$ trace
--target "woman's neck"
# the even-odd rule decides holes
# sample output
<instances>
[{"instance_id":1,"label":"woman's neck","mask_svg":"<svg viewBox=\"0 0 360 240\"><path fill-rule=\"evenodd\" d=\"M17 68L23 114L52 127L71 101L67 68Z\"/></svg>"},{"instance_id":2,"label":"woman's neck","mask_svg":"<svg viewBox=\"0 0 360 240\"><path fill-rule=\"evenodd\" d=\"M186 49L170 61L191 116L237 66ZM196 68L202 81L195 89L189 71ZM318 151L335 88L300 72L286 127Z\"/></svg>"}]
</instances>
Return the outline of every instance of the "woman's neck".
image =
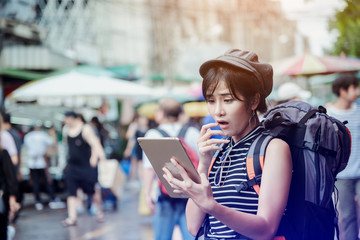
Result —
<instances>
[{"instance_id":1,"label":"woman's neck","mask_svg":"<svg viewBox=\"0 0 360 240\"><path fill-rule=\"evenodd\" d=\"M257 115L255 115L255 116L249 119L249 124L238 134L236 135L238 136L233 136L232 138L234 142L235 143L236 143L242 139L246 136L253 130L260 125L260 123L259 119Z\"/></svg>"}]
</instances>

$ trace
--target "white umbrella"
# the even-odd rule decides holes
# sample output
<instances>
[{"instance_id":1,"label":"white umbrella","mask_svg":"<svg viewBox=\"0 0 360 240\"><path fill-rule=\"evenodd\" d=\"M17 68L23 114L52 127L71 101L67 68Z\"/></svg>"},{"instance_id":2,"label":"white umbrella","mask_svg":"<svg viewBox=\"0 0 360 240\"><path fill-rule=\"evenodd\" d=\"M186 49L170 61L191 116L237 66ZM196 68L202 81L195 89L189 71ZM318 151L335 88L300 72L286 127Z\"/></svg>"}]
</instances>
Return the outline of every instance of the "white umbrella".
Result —
<instances>
[{"instance_id":1,"label":"white umbrella","mask_svg":"<svg viewBox=\"0 0 360 240\"><path fill-rule=\"evenodd\" d=\"M152 89L143 85L127 81L109 77L97 77L75 71L72 71L67 73L49 77L35 81L33 81L20 87L11 93L7 98L24 101L35 100L42 97L65 97L88 96L112 96L120 98L152 96Z\"/></svg>"}]
</instances>

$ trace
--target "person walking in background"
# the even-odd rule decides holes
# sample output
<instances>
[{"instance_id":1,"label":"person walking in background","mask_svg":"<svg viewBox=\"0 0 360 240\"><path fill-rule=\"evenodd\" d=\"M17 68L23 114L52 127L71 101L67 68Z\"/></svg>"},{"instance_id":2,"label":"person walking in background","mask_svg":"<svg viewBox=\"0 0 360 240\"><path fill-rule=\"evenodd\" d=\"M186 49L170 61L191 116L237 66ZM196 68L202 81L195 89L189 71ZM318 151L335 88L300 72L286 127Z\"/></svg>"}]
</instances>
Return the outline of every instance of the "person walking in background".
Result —
<instances>
[{"instance_id":1,"label":"person walking in background","mask_svg":"<svg viewBox=\"0 0 360 240\"><path fill-rule=\"evenodd\" d=\"M10 157L7 151L0 145L0 201L2 201L0 204L0 239L4 239L4 240L8 239L8 232L9 213L13 214L20 209L20 204L18 203L16 198L18 185L14 167ZM2 126L2 116L0 116L0 130ZM11 240L15 233L13 232L9 237Z\"/></svg>"},{"instance_id":2,"label":"person walking in background","mask_svg":"<svg viewBox=\"0 0 360 240\"><path fill-rule=\"evenodd\" d=\"M55 127L54 126L50 126L47 130L47 134L53 139L54 143L53 145L48 147L44 157L45 158L46 166L46 173L48 180L51 185L53 184L53 179L49 169L53 164L56 164L58 151L58 139Z\"/></svg>"},{"instance_id":3,"label":"person walking in background","mask_svg":"<svg viewBox=\"0 0 360 240\"><path fill-rule=\"evenodd\" d=\"M18 178L17 172L21 172L19 170L20 166L19 161L19 154L15 140L11 133L8 130L8 125L3 123L3 118L1 114L0 140L0 145L2 149L6 150L10 157L15 173L15 177ZM8 229L15 234L14 222L17 216L14 214L16 214L20 213L17 211L10 211L9 213L8 211L9 218L9 222ZM19 188L19 181L16 181L17 187L18 190ZM19 196L16 196L17 201L21 201L20 200ZM17 194L19 194L19 192L17 189Z\"/></svg>"},{"instance_id":4,"label":"person walking in background","mask_svg":"<svg viewBox=\"0 0 360 240\"><path fill-rule=\"evenodd\" d=\"M353 75L349 74L345 74L339 76L332 84L332 91L337 97L336 102L327 104L327 110L328 114L342 121L347 121L347 126L351 134L351 154L346 168L337 175L337 180L335 184L339 192L339 201L338 205L339 215L340 239L343 240L354 239L358 239L359 229L357 220L359 216L357 214L359 207L358 202L360 199L360 119L359 115L360 107L357 102L360 92L358 84L359 84L359 80Z\"/></svg>"},{"instance_id":5,"label":"person walking in background","mask_svg":"<svg viewBox=\"0 0 360 240\"><path fill-rule=\"evenodd\" d=\"M145 154L143 154L143 178L145 190L145 194L147 202L154 215L153 221L154 237L155 240L170 240L172 237L175 225L178 224L181 231L183 240L193 239L187 228L187 223L185 215L185 208L187 199L175 199L161 192L154 200L152 197L152 186L156 176L151 164ZM182 107L179 102L172 98L165 98L160 100L155 115L155 121L159 124L158 128L166 132L170 136L178 136L183 126L179 121L179 117L182 112ZM199 130L194 127L188 127L184 137L186 144L197 152L197 144L196 144L199 134ZM145 137L152 138L160 138L164 136L156 129L149 129L145 135Z\"/></svg>"},{"instance_id":6,"label":"person walking in background","mask_svg":"<svg viewBox=\"0 0 360 240\"><path fill-rule=\"evenodd\" d=\"M139 114L136 114L133 121L129 127L126 135L128 139L128 142L124 151L124 158L130 158L131 161L129 177L129 186L134 187L140 186L137 181L141 181L142 171L142 150L137 140L138 137L144 137L148 129L148 120L146 117Z\"/></svg>"},{"instance_id":7,"label":"person walking in background","mask_svg":"<svg viewBox=\"0 0 360 240\"><path fill-rule=\"evenodd\" d=\"M101 122L97 116L93 116L89 122L89 125L92 126L95 133L97 137L98 137L102 147L104 148L105 147L105 143L108 137L109 133L104 127L103 123ZM116 198L112 194L108 192L108 190L103 189L99 183L98 182L95 186L95 195L97 199L101 199L99 201L103 202L103 196L111 196L111 197L113 201L113 209L117 208ZM90 208L90 212L94 215L95 215L97 211L97 207L90 202L89 201ZM84 118L82 122L86 123ZM97 166L96 168L96 172L98 172Z\"/></svg>"},{"instance_id":8,"label":"person walking in background","mask_svg":"<svg viewBox=\"0 0 360 240\"><path fill-rule=\"evenodd\" d=\"M90 123L92 125L97 136L99 137L101 145L104 147L105 145L106 138L108 137L108 133L106 129L105 129L103 125L100 121L98 117L95 116L91 118Z\"/></svg>"},{"instance_id":9,"label":"person walking in background","mask_svg":"<svg viewBox=\"0 0 360 240\"><path fill-rule=\"evenodd\" d=\"M311 92L303 89L297 84L292 82L286 82L282 84L281 84L277 90L276 92L276 96L277 104L285 103L285 102L297 100L300 101L308 101L312 95Z\"/></svg>"},{"instance_id":10,"label":"person walking in background","mask_svg":"<svg viewBox=\"0 0 360 240\"><path fill-rule=\"evenodd\" d=\"M106 159L104 151L99 139L90 125L84 123L83 120L78 117L78 114L72 111L65 112L65 123L68 127L67 135L68 155L68 161L66 169L67 199L68 217L61 222L64 227L74 226L77 222L77 199L76 197L78 188L82 189L89 197L92 197L97 206L97 219L100 223L104 221L104 214L101 199L95 194L95 190L97 179L97 171L96 167L99 161L105 161Z\"/></svg>"},{"instance_id":11,"label":"person walking in background","mask_svg":"<svg viewBox=\"0 0 360 240\"><path fill-rule=\"evenodd\" d=\"M56 138L55 140L48 134L41 130L39 126L35 125L24 137L24 146L26 153L28 157L27 164L30 171L30 175L32 180L33 190L34 196L36 201L35 206L37 210L43 210L43 203L41 199L41 180L42 178L50 199L49 206L50 208L54 209L58 208L53 187L50 183L46 172L47 164L45 158L48 148L55 145Z\"/></svg>"},{"instance_id":12,"label":"person walking in background","mask_svg":"<svg viewBox=\"0 0 360 240\"><path fill-rule=\"evenodd\" d=\"M14 166L18 184L18 195L16 198L21 207L23 201L24 193L22 181L23 181L23 177L20 170L21 163L21 152L23 141L22 137L20 135L18 130L14 128L12 124L11 123L11 115L8 113L2 112L3 122L3 130L9 132L13 139L17 150L17 160L18 164ZM16 211L15 215L14 216L12 211L9 215L9 226L14 227L15 223L19 216L20 211Z\"/></svg>"},{"instance_id":13,"label":"person walking in background","mask_svg":"<svg viewBox=\"0 0 360 240\"><path fill-rule=\"evenodd\" d=\"M1 130L0 128L1 134L1 145L9 154L11 158L13 165L15 168L16 170L19 166L19 163L17 147L14 139L10 133L6 130L4 126L2 126Z\"/></svg>"},{"instance_id":14,"label":"person walking in background","mask_svg":"<svg viewBox=\"0 0 360 240\"><path fill-rule=\"evenodd\" d=\"M200 73L203 78L202 88L209 112L216 122L210 123L201 128L198 143L200 157L198 171L201 178L201 183L197 184L189 177L187 173L173 157L171 161L179 170L183 180L175 179L168 169L164 167L164 173L167 180L177 193L184 193L190 196L186 209L186 215L190 232L195 236L203 225L204 239L272 239L275 235L286 207L290 187L292 172L292 165L290 149L287 143L282 140L274 138L267 145L261 181L260 195L252 188L238 191L233 187L248 180L246 160L247 153L253 141L261 134L264 129L260 124L257 112L265 112L267 108L265 98L272 92L273 74L271 65L259 62L256 53L235 49L231 49L216 59L210 60L202 64L200 68ZM222 135L228 137L224 139L210 138L214 135ZM218 125L222 130L214 130L210 128ZM215 156L213 151L217 151Z\"/></svg>"},{"instance_id":15,"label":"person walking in background","mask_svg":"<svg viewBox=\"0 0 360 240\"><path fill-rule=\"evenodd\" d=\"M18 176L18 181L22 180L21 172L19 170L19 166L21 166L21 157L22 139L18 131L12 125L10 119L11 121L11 115L7 113L3 113L3 129L9 132L13 138L17 151L18 164L16 167L16 172Z\"/></svg>"}]
</instances>

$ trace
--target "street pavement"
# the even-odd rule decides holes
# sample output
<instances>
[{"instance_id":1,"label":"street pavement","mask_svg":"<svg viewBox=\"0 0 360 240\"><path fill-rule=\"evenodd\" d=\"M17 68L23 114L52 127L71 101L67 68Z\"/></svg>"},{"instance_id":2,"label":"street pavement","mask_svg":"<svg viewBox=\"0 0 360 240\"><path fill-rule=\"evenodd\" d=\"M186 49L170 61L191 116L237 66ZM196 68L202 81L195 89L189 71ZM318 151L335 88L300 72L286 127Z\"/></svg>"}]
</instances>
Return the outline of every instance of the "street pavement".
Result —
<instances>
[{"instance_id":1,"label":"street pavement","mask_svg":"<svg viewBox=\"0 0 360 240\"><path fill-rule=\"evenodd\" d=\"M66 209L50 209L46 204L43 210L39 211L35 209L32 194L25 194L25 203L16 224L16 234L14 240L116 240L153 240L152 224L152 220L151 216L140 216L137 211L139 190L125 188L123 195L118 201L118 206L116 212L111 208L105 208L106 221L102 223L96 222L96 217L87 212L79 215L76 226L65 228L61 225L61 221L67 217Z\"/></svg>"}]
</instances>

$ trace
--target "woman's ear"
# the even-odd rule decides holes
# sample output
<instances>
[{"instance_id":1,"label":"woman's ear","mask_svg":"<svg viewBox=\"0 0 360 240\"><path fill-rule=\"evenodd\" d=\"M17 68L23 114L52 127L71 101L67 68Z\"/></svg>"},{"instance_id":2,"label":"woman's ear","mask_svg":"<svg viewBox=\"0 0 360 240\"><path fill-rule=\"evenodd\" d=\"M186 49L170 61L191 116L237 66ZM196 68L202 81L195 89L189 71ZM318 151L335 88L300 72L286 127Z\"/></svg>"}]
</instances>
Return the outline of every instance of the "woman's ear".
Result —
<instances>
[{"instance_id":1,"label":"woman's ear","mask_svg":"<svg viewBox=\"0 0 360 240\"><path fill-rule=\"evenodd\" d=\"M339 89L339 96L346 96L348 92L348 90L349 88L346 89L342 87Z\"/></svg>"},{"instance_id":2,"label":"woman's ear","mask_svg":"<svg viewBox=\"0 0 360 240\"><path fill-rule=\"evenodd\" d=\"M254 110L252 111L256 110L260 102L260 94L258 93L256 93L252 99L251 104L251 110Z\"/></svg>"}]
</instances>

